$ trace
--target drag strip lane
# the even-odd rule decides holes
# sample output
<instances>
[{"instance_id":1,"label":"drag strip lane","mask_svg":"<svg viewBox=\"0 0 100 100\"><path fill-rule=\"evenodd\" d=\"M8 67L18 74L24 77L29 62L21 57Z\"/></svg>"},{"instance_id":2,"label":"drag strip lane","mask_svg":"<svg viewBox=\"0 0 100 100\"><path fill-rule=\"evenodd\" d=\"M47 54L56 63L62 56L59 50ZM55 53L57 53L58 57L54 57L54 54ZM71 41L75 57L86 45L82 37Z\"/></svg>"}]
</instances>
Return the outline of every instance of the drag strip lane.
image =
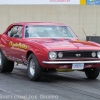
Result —
<instances>
[{"instance_id":1,"label":"drag strip lane","mask_svg":"<svg viewBox=\"0 0 100 100\"><path fill-rule=\"evenodd\" d=\"M38 82L33 82L29 80L27 76L27 72L26 68L25 68L21 66L17 66L11 74L5 73L7 74L0 74L0 90L4 92L0 92L2 95L7 94L14 93L11 95L36 95L38 99L39 100L48 100L44 98L40 98L40 95L57 95L58 97L58 99L56 100L100 100L100 77L99 77L95 80L88 80L84 74L83 72L72 72L64 73L60 72L56 73L43 73L41 80ZM32 100L34 99L30 99L28 100ZM23 98L20 99L24 100ZM27 100L27 98L24 99ZM55 100L57 99L52 99ZM6 91L3 91L4 90Z\"/></svg>"}]
</instances>

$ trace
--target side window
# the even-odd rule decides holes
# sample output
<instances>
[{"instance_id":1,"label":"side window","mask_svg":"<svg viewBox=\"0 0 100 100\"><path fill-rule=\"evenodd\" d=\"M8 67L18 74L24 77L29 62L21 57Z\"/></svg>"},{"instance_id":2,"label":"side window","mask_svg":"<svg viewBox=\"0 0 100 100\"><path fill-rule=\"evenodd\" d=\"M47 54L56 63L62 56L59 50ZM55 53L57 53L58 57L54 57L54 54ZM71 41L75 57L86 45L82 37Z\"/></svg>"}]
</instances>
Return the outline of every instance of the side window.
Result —
<instances>
[{"instance_id":1,"label":"side window","mask_svg":"<svg viewBox=\"0 0 100 100\"><path fill-rule=\"evenodd\" d=\"M22 26L18 26L17 30L18 28L18 30L16 34L16 36L19 36L17 37L22 38Z\"/></svg>"},{"instance_id":2,"label":"side window","mask_svg":"<svg viewBox=\"0 0 100 100\"><path fill-rule=\"evenodd\" d=\"M9 37L20 38L22 37L22 26L14 26L8 31L8 35Z\"/></svg>"}]
</instances>

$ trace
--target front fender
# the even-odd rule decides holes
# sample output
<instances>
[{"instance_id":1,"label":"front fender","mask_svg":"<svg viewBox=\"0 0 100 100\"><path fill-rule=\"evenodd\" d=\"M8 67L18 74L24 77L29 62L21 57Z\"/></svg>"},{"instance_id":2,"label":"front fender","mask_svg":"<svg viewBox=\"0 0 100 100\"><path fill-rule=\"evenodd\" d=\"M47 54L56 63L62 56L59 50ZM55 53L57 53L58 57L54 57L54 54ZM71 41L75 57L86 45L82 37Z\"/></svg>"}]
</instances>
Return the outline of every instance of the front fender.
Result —
<instances>
[{"instance_id":1,"label":"front fender","mask_svg":"<svg viewBox=\"0 0 100 100\"><path fill-rule=\"evenodd\" d=\"M42 61L45 60L49 59L48 58L48 54L49 50L46 48L40 45L32 45L31 47L30 45L26 53L26 59L28 59L28 57L32 52L34 54L38 61L40 65L42 65Z\"/></svg>"}]
</instances>

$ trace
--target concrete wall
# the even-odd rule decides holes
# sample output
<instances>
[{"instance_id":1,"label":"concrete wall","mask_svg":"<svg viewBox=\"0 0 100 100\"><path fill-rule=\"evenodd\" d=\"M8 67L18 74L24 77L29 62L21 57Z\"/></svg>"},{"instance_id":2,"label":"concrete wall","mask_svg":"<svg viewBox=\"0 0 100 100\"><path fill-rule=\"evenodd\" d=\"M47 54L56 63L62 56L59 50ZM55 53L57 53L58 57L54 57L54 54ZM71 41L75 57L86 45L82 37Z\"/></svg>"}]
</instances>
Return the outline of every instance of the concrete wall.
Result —
<instances>
[{"instance_id":1,"label":"concrete wall","mask_svg":"<svg viewBox=\"0 0 100 100\"><path fill-rule=\"evenodd\" d=\"M4 6L0 6L0 33L1 33L5 30L8 25L14 22L27 21L36 21L53 22L61 22L66 24L70 26L78 36L80 39L85 40L86 37L82 29L83 28L87 35L91 35L95 34L100 36L100 6L89 6L71 5L29 5L31 6L25 5L15 5L17 6L11 5L2 5Z\"/></svg>"}]
</instances>

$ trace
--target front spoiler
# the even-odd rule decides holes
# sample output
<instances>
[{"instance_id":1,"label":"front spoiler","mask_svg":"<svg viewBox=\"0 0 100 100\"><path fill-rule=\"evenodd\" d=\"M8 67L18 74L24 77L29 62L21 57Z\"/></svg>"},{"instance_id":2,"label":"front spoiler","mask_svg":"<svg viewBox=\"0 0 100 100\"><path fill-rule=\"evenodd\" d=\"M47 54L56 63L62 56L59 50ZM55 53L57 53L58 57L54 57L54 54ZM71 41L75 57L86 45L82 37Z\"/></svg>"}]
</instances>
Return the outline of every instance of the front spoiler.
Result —
<instances>
[{"instance_id":1,"label":"front spoiler","mask_svg":"<svg viewBox=\"0 0 100 100\"><path fill-rule=\"evenodd\" d=\"M62 65L63 64L67 64L80 63L89 64L93 64L100 63L100 60L95 61L97 60L93 61L42 61L43 64L57 64Z\"/></svg>"}]
</instances>

